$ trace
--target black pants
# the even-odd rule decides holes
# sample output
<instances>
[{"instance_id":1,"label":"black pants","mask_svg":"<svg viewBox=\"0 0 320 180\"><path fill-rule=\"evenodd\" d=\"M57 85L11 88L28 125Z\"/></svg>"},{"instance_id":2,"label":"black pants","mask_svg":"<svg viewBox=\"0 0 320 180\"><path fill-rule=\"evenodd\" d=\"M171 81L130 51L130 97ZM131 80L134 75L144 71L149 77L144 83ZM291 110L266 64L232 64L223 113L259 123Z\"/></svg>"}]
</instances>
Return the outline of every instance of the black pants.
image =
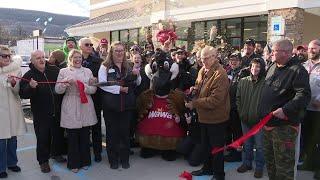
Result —
<instances>
[{"instance_id":1,"label":"black pants","mask_svg":"<svg viewBox=\"0 0 320 180\"><path fill-rule=\"evenodd\" d=\"M64 129L60 127L59 122L55 117L51 116L37 116L35 113L33 116L33 121L37 142L37 146L36 151L37 159L40 165L47 162L50 158L50 155L56 156L65 154L66 148L64 136Z\"/></svg>"},{"instance_id":2,"label":"black pants","mask_svg":"<svg viewBox=\"0 0 320 180\"><path fill-rule=\"evenodd\" d=\"M226 144L230 144L231 143L242 136L243 133L242 132L241 123L237 110L231 110L227 128L226 131Z\"/></svg>"},{"instance_id":3,"label":"black pants","mask_svg":"<svg viewBox=\"0 0 320 180\"><path fill-rule=\"evenodd\" d=\"M224 170L224 159L223 152L218 153L214 155L211 154L211 149L216 148L224 147L225 143L225 131L228 122L222 122L224 123L214 124L206 124L200 123L201 131L201 142L204 148L205 147L206 147L207 153L207 157L204 164L203 168L204 170L213 171L216 176L223 176L225 175Z\"/></svg>"},{"instance_id":4,"label":"black pants","mask_svg":"<svg viewBox=\"0 0 320 180\"><path fill-rule=\"evenodd\" d=\"M53 124L54 124L52 128L52 135L51 152L51 156L56 156L67 155L67 148L68 150L67 143L67 139L65 136L65 132L66 130L64 128L60 127L60 119L59 120L57 119L56 118ZM59 114L59 119L60 117L60 115Z\"/></svg>"},{"instance_id":5,"label":"black pants","mask_svg":"<svg viewBox=\"0 0 320 180\"><path fill-rule=\"evenodd\" d=\"M302 124L302 135L303 147L303 151L306 155L305 164L308 168L317 170L320 169L320 159L319 155L320 149L320 135L319 131L320 127L320 112L314 111L307 111L304 120Z\"/></svg>"},{"instance_id":6,"label":"black pants","mask_svg":"<svg viewBox=\"0 0 320 180\"><path fill-rule=\"evenodd\" d=\"M93 151L95 156L97 156L101 154L102 150L102 138L101 121L101 107L96 107L95 105L95 109L97 117L98 122L94 125L91 128L92 133L92 137Z\"/></svg>"},{"instance_id":7,"label":"black pants","mask_svg":"<svg viewBox=\"0 0 320 180\"><path fill-rule=\"evenodd\" d=\"M132 114L130 111L117 112L111 111L104 109L103 113L106 125L106 132L108 141L107 150L108 157L110 165L111 164L115 164L119 163L119 159L121 164L130 162L129 161L130 145L129 135L130 137L130 121Z\"/></svg>"},{"instance_id":8,"label":"black pants","mask_svg":"<svg viewBox=\"0 0 320 180\"><path fill-rule=\"evenodd\" d=\"M90 136L89 127L82 127L84 128L76 129L67 129L68 143L68 160L67 167L70 169L78 169L85 166L89 166L91 163L90 147L89 142Z\"/></svg>"}]
</instances>

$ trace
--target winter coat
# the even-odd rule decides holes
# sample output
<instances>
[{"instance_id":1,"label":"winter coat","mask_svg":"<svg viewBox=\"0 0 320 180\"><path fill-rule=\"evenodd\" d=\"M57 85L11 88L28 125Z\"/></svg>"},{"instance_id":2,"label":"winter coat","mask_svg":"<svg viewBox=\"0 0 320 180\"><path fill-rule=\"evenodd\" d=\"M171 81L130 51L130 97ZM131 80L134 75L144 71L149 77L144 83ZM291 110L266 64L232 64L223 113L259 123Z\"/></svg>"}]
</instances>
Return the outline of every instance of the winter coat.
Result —
<instances>
[{"instance_id":1,"label":"winter coat","mask_svg":"<svg viewBox=\"0 0 320 180\"><path fill-rule=\"evenodd\" d=\"M56 94L54 91L55 83L47 84L40 84L35 88L31 88L28 81L22 80L20 83L20 89L19 93L21 98L26 99L30 99L31 106L31 110L33 114L34 123L47 122L47 120L53 118L58 121L59 117L61 101L61 95ZM50 65L49 66L47 62L44 72L41 72L35 68L33 64L29 64L30 70L24 74L23 78L29 80L32 78L38 82L56 82L59 71L59 68L55 66Z\"/></svg>"},{"instance_id":2,"label":"winter coat","mask_svg":"<svg viewBox=\"0 0 320 180\"><path fill-rule=\"evenodd\" d=\"M304 68L305 67L309 74L310 83L311 93L311 100L307 108L307 110L320 112L320 108L313 105L313 102L318 101L319 103L320 99L320 62L319 62L315 64L312 63L310 59L303 64Z\"/></svg>"},{"instance_id":3,"label":"winter coat","mask_svg":"<svg viewBox=\"0 0 320 180\"><path fill-rule=\"evenodd\" d=\"M218 62L215 62L207 73L205 73L205 69L204 67L199 71L197 80L196 81L196 85L198 97L192 101L193 107L197 110L199 118L199 123L212 124L216 124L224 122L229 119L230 106L229 87L229 82L226 71L223 68Z\"/></svg>"},{"instance_id":4,"label":"winter coat","mask_svg":"<svg viewBox=\"0 0 320 180\"><path fill-rule=\"evenodd\" d=\"M260 119L264 117L271 112L279 108L282 108L284 113L288 118L288 120L284 120L273 117L267 124L267 126L277 126L290 125L297 126L301 121L304 115L304 112L311 99L311 92L309 82L309 77L308 73L304 67L300 63L297 59L291 58L284 67L278 67L275 63L268 69L265 80L265 84L262 93L261 101L259 104L259 114L261 115Z\"/></svg>"},{"instance_id":5,"label":"winter coat","mask_svg":"<svg viewBox=\"0 0 320 180\"><path fill-rule=\"evenodd\" d=\"M19 82L13 88L7 81L8 75L12 75L16 76L21 77L21 72L20 67L22 63L22 58L17 56L13 58L13 61L9 65L4 67L0 67L0 111L1 116L0 121L1 126L0 127L0 139L7 139L13 136L23 135L26 131L26 127L22 110L21 105L19 94Z\"/></svg>"},{"instance_id":6,"label":"winter coat","mask_svg":"<svg viewBox=\"0 0 320 180\"><path fill-rule=\"evenodd\" d=\"M264 77L259 78L257 82L252 81L252 76L247 76L249 77L242 78L239 82L237 89L236 96L236 102L237 108L239 115L241 121L247 125L250 126L254 125L259 122L260 118L259 120L258 106L260 102L262 89L264 85Z\"/></svg>"},{"instance_id":7,"label":"winter coat","mask_svg":"<svg viewBox=\"0 0 320 180\"><path fill-rule=\"evenodd\" d=\"M84 127L91 126L97 123L97 119L95 110L94 105L92 99L90 95L95 93L97 88L94 86L88 86L89 79L93 77L91 70L83 67L79 68L67 67L68 68L61 69L58 76L58 81L64 81L69 78L76 81L78 80L84 83L85 88L84 90L89 103L81 104L79 91L76 84L72 84L68 87L62 83L57 83L55 86L55 91L59 94L65 93L62 101L61 110L61 124L60 122L61 127L71 129L76 129Z\"/></svg>"}]
</instances>

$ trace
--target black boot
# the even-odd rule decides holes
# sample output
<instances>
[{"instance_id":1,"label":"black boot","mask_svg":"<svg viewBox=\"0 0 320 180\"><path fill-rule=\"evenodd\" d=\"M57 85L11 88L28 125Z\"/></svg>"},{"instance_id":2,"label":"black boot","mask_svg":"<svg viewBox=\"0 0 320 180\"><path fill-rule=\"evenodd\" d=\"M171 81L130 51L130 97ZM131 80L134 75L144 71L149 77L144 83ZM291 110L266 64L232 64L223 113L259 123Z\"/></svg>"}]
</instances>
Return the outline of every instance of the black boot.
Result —
<instances>
[{"instance_id":1,"label":"black boot","mask_svg":"<svg viewBox=\"0 0 320 180\"><path fill-rule=\"evenodd\" d=\"M229 154L224 157L224 160L227 162L241 162L242 160L242 156L241 152L240 152L236 150L232 150Z\"/></svg>"},{"instance_id":2,"label":"black boot","mask_svg":"<svg viewBox=\"0 0 320 180\"><path fill-rule=\"evenodd\" d=\"M206 170L202 168L199 170L193 171L190 173L194 176L200 176L209 175L213 175L213 171L211 170Z\"/></svg>"},{"instance_id":3,"label":"black boot","mask_svg":"<svg viewBox=\"0 0 320 180\"><path fill-rule=\"evenodd\" d=\"M140 157L145 158L145 159L153 157L157 154L156 150L148 148L141 148L140 153Z\"/></svg>"},{"instance_id":4,"label":"black boot","mask_svg":"<svg viewBox=\"0 0 320 180\"><path fill-rule=\"evenodd\" d=\"M210 179L213 180L225 180L225 176L221 175L212 175L214 176Z\"/></svg>"},{"instance_id":5,"label":"black boot","mask_svg":"<svg viewBox=\"0 0 320 180\"><path fill-rule=\"evenodd\" d=\"M175 151L171 150L166 150L168 151L163 151L161 155L164 160L169 161L175 161L177 158L177 153Z\"/></svg>"}]
</instances>

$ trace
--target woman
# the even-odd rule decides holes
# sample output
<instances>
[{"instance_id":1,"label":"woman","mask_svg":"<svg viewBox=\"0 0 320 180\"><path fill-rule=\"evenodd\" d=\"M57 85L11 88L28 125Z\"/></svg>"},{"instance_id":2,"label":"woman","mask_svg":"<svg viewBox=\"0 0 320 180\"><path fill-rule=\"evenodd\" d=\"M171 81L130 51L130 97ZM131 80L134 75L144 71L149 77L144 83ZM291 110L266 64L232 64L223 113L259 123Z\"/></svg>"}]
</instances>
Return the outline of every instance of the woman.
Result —
<instances>
[{"instance_id":1,"label":"woman","mask_svg":"<svg viewBox=\"0 0 320 180\"><path fill-rule=\"evenodd\" d=\"M17 166L17 156L16 152L17 148L17 138L16 136L24 134L26 131L26 127L24 122L23 113L21 107L20 99L19 94L19 83L13 78L8 77L8 75L12 75L16 76L21 77L21 73L20 66L22 63L22 59L18 57L11 59L10 49L1 46L0 49L0 107L1 118L0 119L1 128L0 126L0 178L6 178L8 175L6 171L8 167L8 169L14 172L20 172L21 170L19 166Z\"/></svg>"},{"instance_id":2,"label":"woman","mask_svg":"<svg viewBox=\"0 0 320 180\"><path fill-rule=\"evenodd\" d=\"M66 83L57 83L54 90L59 94L65 93L62 103L61 112L61 127L66 128L68 139L68 162L67 167L73 171L71 172L77 173L81 167L86 170L91 163L89 140L89 127L97 123L97 119L93 102L90 95L95 93L97 88L94 86L89 86L95 82L95 80L90 69L82 67L82 56L80 51L74 49L69 52L68 61L68 67L60 70L58 77L58 81L68 82ZM83 90L85 95L81 96L81 86L84 86Z\"/></svg>"},{"instance_id":3,"label":"woman","mask_svg":"<svg viewBox=\"0 0 320 180\"><path fill-rule=\"evenodd\" d=\"M106 125L107 137L108 141L110 142L107 147L108 157L111 169L118 169L119 165L119 159L123 169L127 169L130 167L129 160L129 147L130 121L132 118L132 111L135 107L135 99L134 90L135 86L140 84L141 78L139 71L132 71L126 59L125 52L125 46L121 42L117 41L112 44L108 54L107 60L103 62L99 70L98 79L99 77L99 83L107 82L108 86L100 87L103 91L102 98L103 104L103 113Z\"/></svg>"}]
</instances>

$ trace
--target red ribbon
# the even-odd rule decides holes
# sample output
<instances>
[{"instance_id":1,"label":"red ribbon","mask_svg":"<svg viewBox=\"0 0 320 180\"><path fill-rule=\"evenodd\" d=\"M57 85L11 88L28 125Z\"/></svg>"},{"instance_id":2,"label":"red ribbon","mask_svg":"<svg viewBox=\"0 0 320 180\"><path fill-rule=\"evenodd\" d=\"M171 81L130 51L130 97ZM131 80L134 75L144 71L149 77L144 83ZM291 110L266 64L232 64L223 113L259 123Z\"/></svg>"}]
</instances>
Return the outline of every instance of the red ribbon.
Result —
<instances>
[{"instance_id":1,"label":"red ribbon","mask_svg":"<svg viewBox=\"0 0 320 180\"><path fill-rule=\"evenodd\" d=\"M228 145L225 147L214 147L211 152L213 156L214 155L220 152L224 151L224 149L232 148L236 149L240 147L245 141L259 132L268 122L272 117L273 115L274 114L270 113L266 116L257 124L245 134L241 137L232 143Z\"/></svg>"},{"instance_id":2,"label":"red ribbon","mask_svg":"<svg viewBox=\"0 0 320 180\"><path fill-rule=\"evenodd\" d=\"M192 180L192 176L191 173L190 173L186 171L183 172L183 173L179 175L179 179L184 180Z\"/></svg>"},{"instance_id":3,"label":"red ribbon","mask_svg":"<svg viewBox=\"0 0 320 180\"><path fill-rule=\"evenodd\" d=\"M78 89L80 93L80 99L82 104L88 103L88 100L84 91L85 88L84 83L78 80L76 81Z\"/></svg>"},{"instance_id":4,"label":"red ribbon","mask_svg":"<svg viewBox=\"0 0 320 180\"><path fill-rule=\"evenodd\" d=\"M67 83L69 82L59 81L38 81L40 82L37 81L38 84L50 84L63 83ZM8 75L8 77L10 77L21 80L25 81L30 82L31 80L20 77L15 76L11 75Z\"/></svg>"},{"instance_id":5,"label":"red ribbon","mask_svg":"<svg viewBox=\"0 0 320 180\"><path fill-rule=\"evenodd\" d=\"M78 80L77 81L77 86L80 93L80 99L82 104L88 103L88 100L84 91L85 87L84 88L84 83ZM64 83L68 83L70 82L62 81L37 81L38 84L49 84ZM30 82L31 80L20 77L15 76L11 75L7 76L10 77L21 80L25 81Z\"/></svg>"}]
</instances>

